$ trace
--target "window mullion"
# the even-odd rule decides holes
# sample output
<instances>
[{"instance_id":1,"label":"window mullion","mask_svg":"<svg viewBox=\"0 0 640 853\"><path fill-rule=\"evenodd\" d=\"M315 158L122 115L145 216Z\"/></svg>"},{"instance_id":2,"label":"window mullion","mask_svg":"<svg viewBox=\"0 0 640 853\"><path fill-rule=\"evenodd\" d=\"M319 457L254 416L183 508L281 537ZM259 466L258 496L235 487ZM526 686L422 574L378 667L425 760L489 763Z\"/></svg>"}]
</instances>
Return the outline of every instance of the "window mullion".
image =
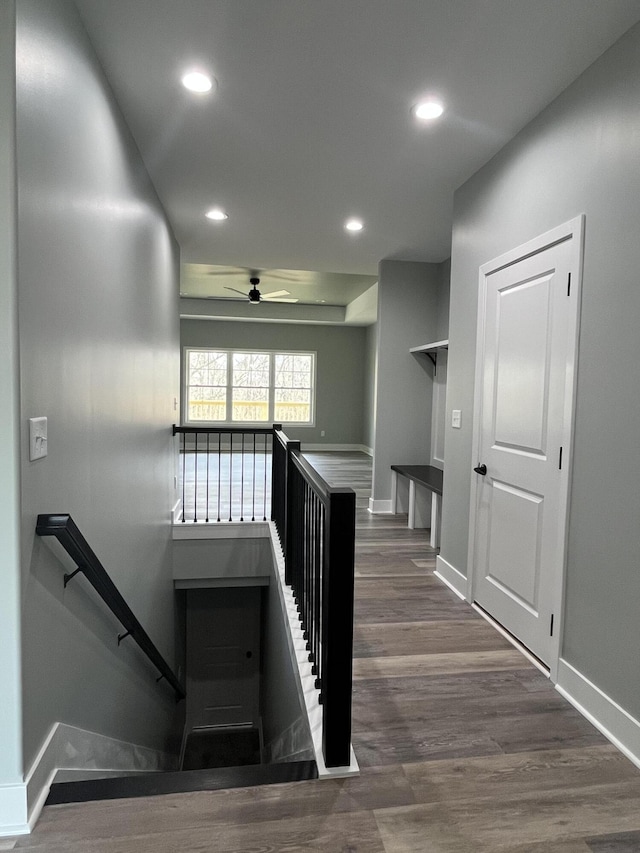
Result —
<instances>
[{"instance_id":1,"label":"window mullion","mask_svg":"<svg viewBox=\"0 0 640 853\"><path fill-rule=\"evenodd\" d=\"M232 385L232 374L233 352L227 350L227 362L226 393L226 412L225 419L228 424L231 420L232 408L232 394L233 390Z\"/></svg>"},{"instance_id":2,"label":"window mullion","mask_svg":"<svg viewBox=\"0 0 640 853\"><path fill-rule=\"evenodd\" d=\"M274 421L275 399L275 358L276 354L270 351L269 356L269 421L272 425Z\"/></svg>"}]
</instances>

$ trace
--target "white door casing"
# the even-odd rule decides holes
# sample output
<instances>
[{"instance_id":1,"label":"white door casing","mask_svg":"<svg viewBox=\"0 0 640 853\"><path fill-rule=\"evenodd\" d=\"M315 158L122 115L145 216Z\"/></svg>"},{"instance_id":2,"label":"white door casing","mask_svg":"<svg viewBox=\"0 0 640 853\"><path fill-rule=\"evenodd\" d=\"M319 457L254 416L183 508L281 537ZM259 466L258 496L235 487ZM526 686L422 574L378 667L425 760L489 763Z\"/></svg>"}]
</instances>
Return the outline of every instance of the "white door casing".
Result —
<instances>
[{"instance_id":1,"label":"white door casing","mask_svg":"<svg viewBox=\"0 0 640 853\"><path fill-rule=\"evenodd\" d=\"M559 657L575 386L575 375L584 217L579 217L480 267L473 448L475 465L486 464L486 476L472 472L469 561L469 595L551 669L554 678Z\"/></svg>"}]
</instances>

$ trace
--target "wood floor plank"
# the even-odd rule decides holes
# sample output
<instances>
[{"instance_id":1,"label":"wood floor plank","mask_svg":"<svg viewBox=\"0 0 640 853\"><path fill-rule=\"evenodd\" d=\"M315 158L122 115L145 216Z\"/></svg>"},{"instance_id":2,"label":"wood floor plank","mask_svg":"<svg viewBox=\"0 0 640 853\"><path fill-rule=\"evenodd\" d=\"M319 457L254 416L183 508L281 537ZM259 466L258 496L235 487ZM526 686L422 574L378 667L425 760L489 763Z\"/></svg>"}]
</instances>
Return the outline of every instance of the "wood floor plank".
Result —
<instances>
[{"instance_id":1,"label":"wood floor plank","mask_svg":"<svg viewBox=\"0 0 640 853\"><path fill-rule=\"evenodd\" d=\"M29 849L43 853L179 853L185 851L209 853L300 853L307 850L316 853L334 853L338 851L352 851L359 853L386 853L372 811L337 813L331 816L311 814L304 818L284 819L267 823L255 822L219 825L209 825L201 819L196 826L189 826L174 812L174 826L164 831L140 834L118 835L115 825L111 836L74 841L71 832L66 838L32 845Z\"/></svg>"},{"instance_id":2,"label":"wood floor plank","mask_svg":"<svg viewBox=\"0 0 640 853\"><path fill-rule=\"evenodd\" d=\"M640 850L640 831L625 833L614 833L596 838L591 838L587 840L587 849L592 853L638 853Z\"/></svg>"},{"instance_id":3,"label":"wood floor plank","mask_svg":"<svg viewBox=\"0 0 640 853\"><path fill-rule=\"evenodd\" d=\"M444 808L442 803L403 807L374 811L387 853L424 853L431 850L440 853L489 853L495 851L513 851L514 842L525 844L557 843L562 840L582 840L597 828L610 832L640 829L640 791L637 784L624 783L600 785L565 790L560 797L557 791L540 791L525 794L514 789L509 799L480 797L469 800L448 801Z\"/></svg>"},{"instance_id":4,"label":"wood floor plank","mask_svg":"<svg viewBox=\"0 0 640 853\"><path fill-rule=\"evenodd\" d=\"M495 800L508 799L515 791L521 793L535 793L540 790L563 792L568 789L601 784L630 783L640 787L640 776L632 764L611 744L582 748L531 751L506 755L502 754L457 760L413 763L404 766L405 775L414 792L416 801L420 803L438 802L488 797Z\"/></svg>"},{"instance_id":5,"label":"wood floor plank","mask_svg":"<svg viewBox=\"0 0 640 853\"><path fill-rule=\"evenodd\" d=\"M272 821L301 820L351 812L367 812L380 806L413 804L417 801L400 765L373 769L358 777L323 781L306 785L294 783L217 791L209 791L151 797L141 800L100 801L65 806L47 807L37 828L41 843L47 845L61 844L72 839L77 843L133 836L150 838L174 830L179 823L193 828L208 827L214 834L227 828L245 824L261 824L268 836L267 824ZM117 826L112 822L115 808L118 814ZM33 842L25 838L24 843L32 850Z\"/></svg>"},{"instance_id":6,"label":"wood floor plank","mask_svg":"<svg viewBox=\"0 0 640 853\"><path fill-rule=\"evenodd\" d=\"M353 671L353 679L378 678L389 678L440 675L444 674L489 671L504 669L522 669L522 654L514 649L509 650L394 656L376 657L354 660Z\"/></svg>"},{"instance_id":7,"label":"wood floor plank","mask_svg":"<svg viewBox=\"0 0 640 853\"><path fill-rule=\"evenodd\" d=\"M511 644L490 626L486 621L481 619L476 621L444 620L433 623L423 621L379 624L357 624L354 630L354 654L355 658L366 657L392 656L405 654L428 653L437 654L512 649Z\"/></svg>"}]
</instances>

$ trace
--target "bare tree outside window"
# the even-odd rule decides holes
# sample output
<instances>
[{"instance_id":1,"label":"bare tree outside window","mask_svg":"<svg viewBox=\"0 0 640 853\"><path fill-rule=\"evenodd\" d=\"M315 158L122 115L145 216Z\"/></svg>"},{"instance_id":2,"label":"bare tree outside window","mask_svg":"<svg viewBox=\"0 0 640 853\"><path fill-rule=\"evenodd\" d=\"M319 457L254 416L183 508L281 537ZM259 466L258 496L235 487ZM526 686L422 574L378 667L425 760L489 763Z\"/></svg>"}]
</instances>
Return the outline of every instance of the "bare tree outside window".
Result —
<instances>
[{"instance_id":1,"label":"bare tree outside window","mask_svg":"<svg viewBox=\"0 0 640 853\"><path fill-rule=\"evenodd\" d=\"M188 359L187 416L187 421L213 422L226 420L227 396L227 373L228 353L210 350L204 351L190 350Z\"/></svg>"},{"instance_id":2,"label":"bare tree outside window","mask_svg":"<svg viewBox=\"0 0 640 853\"><path fill-rule=\"evenodd\" d=\"M233 364L232 387L232 421L237 422L267 422L269 418L269 391L270 357L269 353L234 352L232 358Z\"/></svg>"},{"instance_id":3,"label":"bare tree outside window","mask_svg":"<svg viewBox=\"0 0 640 853\"><path fill-rule=\"evenodd\" d=\"M275 393L274 420L278 422L309 422L311 418L311 401L313 370L312 356L307 354L285 353L287 354L275 354L275 368L274 389Z\"/></svg>"}]
</instances>

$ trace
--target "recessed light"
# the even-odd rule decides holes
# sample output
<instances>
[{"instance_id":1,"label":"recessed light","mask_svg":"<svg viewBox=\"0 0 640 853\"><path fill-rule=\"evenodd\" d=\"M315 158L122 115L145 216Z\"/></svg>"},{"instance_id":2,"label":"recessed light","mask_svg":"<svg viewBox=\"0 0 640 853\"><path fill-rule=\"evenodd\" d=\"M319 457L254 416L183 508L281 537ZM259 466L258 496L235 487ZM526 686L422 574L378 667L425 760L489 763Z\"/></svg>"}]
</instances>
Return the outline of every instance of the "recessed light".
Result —
<instances>
[{"instance_id":1,"label":"recessed light","mask_svg":"<svg viewBox=\"0 0 640 853\"><path fill-rule=\"evenodd\" d=\"M417 119L424 120L432 120L441 116L444 111L444 106L440 101L433 99L428 99L414 106L413 111Z\"/></svg>"},{"instance_id":2,"label":"recessed light","mask_svg":"<svg viewBox=\"0 0 640 853\"><path fill-rule=\"evenodd\" d=\"M353 218L346 221L345 225L345 229L352 232L358 232L362 230L364 226L362 221L358 219Z\"/></svg>"},{"instance_id":3,"label":"recessed light","mask_svg":"<svg viewBox=\"0 0 640 853\"><path fill-rule=\"evenodd\" d=\"M212 208L204 215L211 220L220 222L228 219L228 215L224 211L219 208Z\"/></svg>"},{"instance_id":4,"label":"recessed light","mask_svg":"<svg viewBox=\"0 0 640 853\"><path fill-rule=\"evenodd\" d=\"M200 71L193 70L184 74L182 78L182 83L184 87L190 91L198 93L205 93L209 91L213 88L213 79L206 74Z\"/></svg>"}]
</instances>

